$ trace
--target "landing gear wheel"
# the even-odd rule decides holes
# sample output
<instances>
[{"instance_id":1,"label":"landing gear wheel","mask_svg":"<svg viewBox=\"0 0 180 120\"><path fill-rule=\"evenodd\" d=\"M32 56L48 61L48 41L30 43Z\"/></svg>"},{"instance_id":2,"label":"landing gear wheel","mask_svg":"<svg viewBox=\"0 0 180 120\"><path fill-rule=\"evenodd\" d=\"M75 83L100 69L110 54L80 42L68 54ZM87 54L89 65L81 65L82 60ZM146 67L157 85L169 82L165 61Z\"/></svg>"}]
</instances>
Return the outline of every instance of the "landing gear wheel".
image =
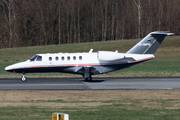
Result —
<instances>
[{"instance_id":1,"label":"landing gear wheel","mask_svg":"<svg viewBox=\"0 0 180 120\"><path fill-rule=\"evenodd\" d=\"M24 74L21 79L23 83L24 82L25 82L27 78L26 78Z\"/></svg>"},{"instance_id":2,"label":"landing gear wheel","mask_svg":"<svg viewBox=\"0 0 180 120\"><path fill-rule=\"evenodd\" d=\"M88 77L84 79L87 81L92 81L92 77Z\"/></svg>"}]
</instances>

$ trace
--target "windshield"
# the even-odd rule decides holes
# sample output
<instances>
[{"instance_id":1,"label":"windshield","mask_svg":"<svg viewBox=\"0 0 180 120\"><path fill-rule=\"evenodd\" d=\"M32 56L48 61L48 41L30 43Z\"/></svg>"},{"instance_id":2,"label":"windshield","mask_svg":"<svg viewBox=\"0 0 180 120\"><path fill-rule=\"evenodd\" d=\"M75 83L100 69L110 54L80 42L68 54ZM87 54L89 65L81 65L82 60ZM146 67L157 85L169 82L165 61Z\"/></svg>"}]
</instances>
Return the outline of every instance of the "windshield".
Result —
<instances>
[{"instance_id":1,"label":"windshield","mask_svg":"<svg viewBox=\"0 0 180 120\"><path fill-rule=\"evenodd\" d=\"M42 56L38 56L36 60L37 61L42 61Z\"/></svg>"},{"instance_id":2,"label":"windshield","mask_svg":"<svg viewBox=\"0 0 180 120\"><path fill-rule=\"evenodd\" d=\"M37 55L32 56L29 60L31 61L34 61L37 57Z\"/></svg>"}]
</instances>

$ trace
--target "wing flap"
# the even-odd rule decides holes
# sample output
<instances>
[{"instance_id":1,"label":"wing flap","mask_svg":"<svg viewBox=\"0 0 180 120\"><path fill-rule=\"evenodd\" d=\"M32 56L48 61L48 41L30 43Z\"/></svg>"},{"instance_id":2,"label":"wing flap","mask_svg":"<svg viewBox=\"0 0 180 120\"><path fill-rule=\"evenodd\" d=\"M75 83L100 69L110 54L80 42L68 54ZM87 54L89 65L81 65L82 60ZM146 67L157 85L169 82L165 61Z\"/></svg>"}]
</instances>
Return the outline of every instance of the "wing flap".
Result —
<instances>
[{"instance_id":1,"label":"wing flap","mask_svg":"<svg viewBox=\"0 0 180 120\"><path fill-rule=\"evenodd\" d=\"M94 75L102 73L95 68L91 66L85 66L83 67L82 67L76 71L76 73L83 74L87 72L89 72L91 75ZM88 67L88 71L87 70Z\"/></svg>"}]
</instances>

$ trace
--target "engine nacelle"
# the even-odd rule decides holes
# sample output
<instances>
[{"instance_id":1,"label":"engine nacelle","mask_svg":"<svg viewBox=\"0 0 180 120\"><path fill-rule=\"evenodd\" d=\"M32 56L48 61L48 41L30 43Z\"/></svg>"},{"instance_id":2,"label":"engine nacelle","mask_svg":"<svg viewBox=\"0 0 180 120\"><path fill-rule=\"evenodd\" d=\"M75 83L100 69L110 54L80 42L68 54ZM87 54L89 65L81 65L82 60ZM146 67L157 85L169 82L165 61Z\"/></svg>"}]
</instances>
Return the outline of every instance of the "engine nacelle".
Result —
<instances>
[{"instance_id":1,"label":"engine nacelle","mask_svg":"<svg viewBox=\"0 0 180 120\"><path fill-rule=\"evenodd\" d=\"M109 51L99 51L98 50L97 55L98 60L103 61L114 61L119 60L124 58L124 54L122 53L113 52Z\"/></svg>"}]
</instances>

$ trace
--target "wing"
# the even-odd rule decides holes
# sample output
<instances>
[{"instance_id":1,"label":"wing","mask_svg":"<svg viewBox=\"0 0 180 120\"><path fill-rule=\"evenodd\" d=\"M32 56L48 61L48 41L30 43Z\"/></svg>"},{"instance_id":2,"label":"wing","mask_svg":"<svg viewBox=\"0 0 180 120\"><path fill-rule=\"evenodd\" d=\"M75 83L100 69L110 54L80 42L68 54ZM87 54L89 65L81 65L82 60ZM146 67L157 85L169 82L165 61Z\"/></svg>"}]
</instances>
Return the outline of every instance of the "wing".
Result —
<instances>
[{"instance_id":1,"label":"wing","mask_svg":"<svg viewBox=\"0 0 180 120\"><path fill-rule=\"evenodd\" d=\"M77 69L76 73L81 74L89 73L91 75L101 74L102 73L95 68L91 66L83 66L85 67L81 67L78 71Z\"/></svg>"}]
</instances>

